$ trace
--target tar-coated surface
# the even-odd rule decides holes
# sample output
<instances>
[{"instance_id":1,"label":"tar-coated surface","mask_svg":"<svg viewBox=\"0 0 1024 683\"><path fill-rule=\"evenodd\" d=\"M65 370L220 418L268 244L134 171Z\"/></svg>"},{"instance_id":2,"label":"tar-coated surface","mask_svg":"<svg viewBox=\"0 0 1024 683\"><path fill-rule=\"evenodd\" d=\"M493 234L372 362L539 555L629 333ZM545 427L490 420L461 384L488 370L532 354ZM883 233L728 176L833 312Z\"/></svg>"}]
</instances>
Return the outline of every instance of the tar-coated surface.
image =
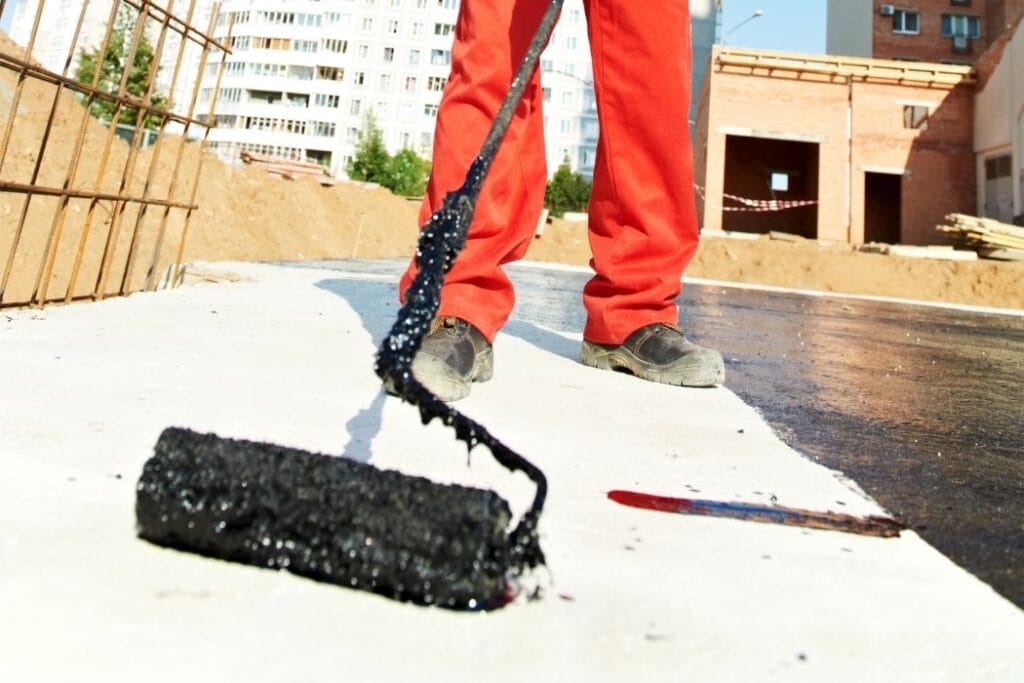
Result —
<instances>
[{"instance_id":1,"label":"tar-coated surface","mask_svg":"<svg viewBox=\"0 0 1024 683\"><path fill-rule=\"evenodd\" d=\"M1024 608L1024 318L913 305L697 285L686 286L681 297L683 323L693 340L720 348L726 360L726 386L758 409L791 446L821 463L846 473L895 516L946 555ZM585 322L580 293L588 275L582 272L558 272L515 265L508 270L521 291L544 292L541 296L521 296L506 333L524 335L523 318L560 332L578 334ZM304 264L387 274L401 269L397 262L346 262ZM501 357L495 357L496 372L501 372Z\"/></svg>"},{"instance_id":2,"label":"tar-coated surface","mask_svg":"<svg viewBox=\"0 0 1024 683\"><path fill-rule=\"evenodd\" d=\"M835 299L693 286L683 296L702 340L719 345L728 358L727 385L749 403L757 407L788 443L821 463L843 471L897 517L942 552L1024 608L1024 318L899 304Z\"/></svg>"},{"instance_id":3,"label":"tar-coated surface","mask_svg":"<svg viewBox=\"0 0 1024 683\"><path fill-rule=\"evenodd\" d=\"M445 485L337 457L171 428L164 431L138 482L136 512L140 536L153 542L228 560L289 571L315 579L366 590L402 600L454 608L480 609L502 605L506 592L506 575L510 569L506 529L511 515L506 501L493 492L453 485Z\"/></svg>"}]
</instances>

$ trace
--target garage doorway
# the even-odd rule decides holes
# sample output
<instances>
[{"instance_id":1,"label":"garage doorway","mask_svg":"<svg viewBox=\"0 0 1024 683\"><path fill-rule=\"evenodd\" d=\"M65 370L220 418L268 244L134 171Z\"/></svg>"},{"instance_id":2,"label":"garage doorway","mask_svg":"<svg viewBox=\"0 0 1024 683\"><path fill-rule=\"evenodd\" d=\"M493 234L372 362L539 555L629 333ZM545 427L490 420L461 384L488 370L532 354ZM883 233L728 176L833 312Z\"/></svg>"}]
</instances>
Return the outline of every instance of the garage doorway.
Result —
<instances>
[{"instance_id":1,"label":"garage doorway","mask_svg":"<svg viewBox=\"0 0 1024 683\"><path fill-rule=\"evenodd\" d=\"M865 172L864 243L877 242L892 244L899 244L901 240L901 226L902 174L870 172Z\"/></svg>"},{"instance_id":2,"label":"garage doorway","mask_svg":"<svg viewBox=\"0 0 1024 683\"><path fill-rule=\"evenodd\" d=\"M753 200L818 201L819 144L815 143L730 135L726 139L726 148L724 190L726 194ZM766 233L772 231L786 232L812 239L817 238L818 205L810 205L775 211L723 211L722 222L723 229L743 232ZM724 207L743 207L735 200L724 198Z\"/></svg>"}]
</instances>

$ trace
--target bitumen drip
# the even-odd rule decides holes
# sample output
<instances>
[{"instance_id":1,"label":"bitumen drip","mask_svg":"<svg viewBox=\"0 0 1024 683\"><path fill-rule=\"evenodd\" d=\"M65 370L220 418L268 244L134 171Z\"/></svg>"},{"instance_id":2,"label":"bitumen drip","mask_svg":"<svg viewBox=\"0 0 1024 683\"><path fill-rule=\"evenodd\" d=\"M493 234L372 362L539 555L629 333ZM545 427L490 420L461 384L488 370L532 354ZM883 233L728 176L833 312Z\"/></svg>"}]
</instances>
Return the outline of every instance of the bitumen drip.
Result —
<instances>
[{"instance_id":1,"label":"bitumen drip","mask_svg":"<svg viewBox=\"0 0 1024 683\"><path fill-rule=\"evenodd\" d=\"M455 485L440 485L427 479L381 469L347 459L251 441L227 439L171 427L161 434L152 457L146 462L137 489L136 512L139 536L155 543L226 560L281 570L339 585L366 590L400 600L459 609L489 609L506 603L512 560L506 530L512 516L505 500L491 491Z\"/></svg>"},{"instance_id":2,"label":"bitumen drip","mask_svg":"<svg viewBox=\"0 0 1024 683\"><path fill-rule=\"evenodd\" d=\"M546 494L546 479L539 468L495 438L481 425L440 400L418 381L411 371L412 362L439 310L444 279L465 246L477 199L501 142L557 20L563 0L550 0L479 153L470 165L462 186L447 195L440 207L421 230L417 247L415 277L406 292L395 323L380 347L375 370L391 391L418 408L424 425L436 419L453 428L457 439L465 443L470 451L483 444L503 467L526 474L536 485L535 497L525 514L509 535L509 549L513 570L517 573L544 563L537 527Z\"/></svg>"}]
</instances>

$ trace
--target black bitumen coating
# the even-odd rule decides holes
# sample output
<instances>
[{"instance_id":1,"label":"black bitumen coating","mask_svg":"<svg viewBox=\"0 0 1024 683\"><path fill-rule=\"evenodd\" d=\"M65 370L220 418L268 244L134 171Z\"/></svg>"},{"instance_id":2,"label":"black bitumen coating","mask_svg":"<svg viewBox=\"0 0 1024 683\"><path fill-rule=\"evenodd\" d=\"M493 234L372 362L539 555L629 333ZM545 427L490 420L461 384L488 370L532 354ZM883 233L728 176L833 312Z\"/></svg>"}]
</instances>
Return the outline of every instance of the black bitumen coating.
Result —
<instances>
[{"instance_id":1,"label":"black bitumen coating","mask_svg":"<svg viewBox=\"0 0 1024 683\"><path fill-rule=\"evenodd\" d=\"M229 439L171 427L161 434L153 455L145 465L137 487L136 512L139 536L155 543L223 559L292 572L321 581L366 590L401 600L459 609L487 609L505 604L512 563L506 530L511 518L507 502L492 491L438 483L341 458L261 443Z\"/></svg>"}]
</instances>

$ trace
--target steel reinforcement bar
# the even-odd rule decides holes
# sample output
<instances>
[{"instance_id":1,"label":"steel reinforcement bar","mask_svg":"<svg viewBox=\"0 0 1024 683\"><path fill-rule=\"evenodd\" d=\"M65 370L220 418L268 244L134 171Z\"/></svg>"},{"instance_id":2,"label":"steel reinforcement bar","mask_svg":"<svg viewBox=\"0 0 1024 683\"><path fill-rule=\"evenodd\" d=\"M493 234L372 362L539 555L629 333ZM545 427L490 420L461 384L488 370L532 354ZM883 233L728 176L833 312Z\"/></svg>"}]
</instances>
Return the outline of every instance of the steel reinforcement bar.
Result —
<instances>
[{"instance_id":1,"label":"steel reinforcement bar","mask_svg":"<svg viewBox=\"0 0 1024 683\"><path fill-rule=\"evenodd\" d=\"M157 287L170 218L179 217L180 239L166 270L169 284L177 281L202 169L204 155L232 30L230 21L223 43L212 36L220 5L213 4L205 31L193 25L198 0L179 0L188 6L183 16L175 14L175 0L112 0L99 44L79 45L86 21L97 22L84 0L60 73L32 60L39 36L53 36L43 0L39 0L31 11L31 28L14 34L23 42L23 53L0 47L0 94L8 94L7 81L13 80L6 120L0 118L0 199L19 196L16 222L0 226L0 308L95 300ZM213 53L219 54L215 88L203 115L196 112L201 83ZM86 83L69 74L78 54L96 48L92 80ZM109 52L116 48L124 54L121 72L110 85L100 80ZM129 81L143 46L151 52L142 87ZM157 97L157 69L173 63L166 102ZM127 145L115 139L122 116L134 114L136 124ZM9 152L17 137L19 156L31 159L30 172L10 161ZM111 111L105 128L89 112L101 102ZM168 148L176 148L172 162L162 168L158 162ZM27 93L36 112L27 117L21 109ZM173 99L177 90L188 91L188 101L179 106ZM134 268L144 255L146 269L139 278L133 278ZM173 34L178 36L175 54L163 54ZM148 210L158 212L158 227L146 222ZM189 144L196 151L194 162L184 163ZM67 129L78 107L77 133ZM95 173L83 173L83 157L90 161ZM191 187L181 190L181 176L192 178ZM185 60L186 50L199 50L199 57ZM77 106L61 96L66 92L77 96ZM9 8L6 0L0 0L0 16ZM185 73L184 63L197 64L192 73ZM63 292L51 292L55 281L63 285ZM85 214L81 220L69 221L70 214ZM175 124L180 134L168 132L168 124ZM5 203L4 212L12 216L11 205ZM144 136L155 136L144 146Z\"/></svg>"}]
</instances>

